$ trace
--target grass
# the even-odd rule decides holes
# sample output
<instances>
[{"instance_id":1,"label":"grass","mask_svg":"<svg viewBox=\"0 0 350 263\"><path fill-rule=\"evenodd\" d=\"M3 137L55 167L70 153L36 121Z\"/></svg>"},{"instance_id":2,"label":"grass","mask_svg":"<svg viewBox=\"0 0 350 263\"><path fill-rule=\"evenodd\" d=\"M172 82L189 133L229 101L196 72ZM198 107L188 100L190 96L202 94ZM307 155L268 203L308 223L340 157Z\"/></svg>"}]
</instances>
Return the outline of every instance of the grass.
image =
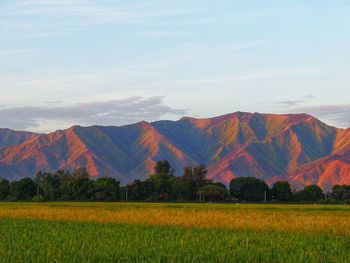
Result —
<instances>
[{"instance_id":1,"label":"grass","mask_svg":"<svg viewBox=\"0 0 350 263\"><path fill-rule=\"evenodd\" d=\"M350 206L269 205L212 205L190 204L92 203L52 203L44 204L22 203L0 203L0 262L347 262L350 257Z\"/></svg>"}]
</instances>

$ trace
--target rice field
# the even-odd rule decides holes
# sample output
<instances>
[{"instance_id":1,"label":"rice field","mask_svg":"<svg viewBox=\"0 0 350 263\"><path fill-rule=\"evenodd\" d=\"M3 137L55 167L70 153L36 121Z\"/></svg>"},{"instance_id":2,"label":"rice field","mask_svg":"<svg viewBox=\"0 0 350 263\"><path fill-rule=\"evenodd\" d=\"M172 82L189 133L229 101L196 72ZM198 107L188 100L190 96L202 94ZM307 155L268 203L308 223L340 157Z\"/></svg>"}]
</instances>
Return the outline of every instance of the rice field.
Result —
<instances>
[{"instance_id":1,"label":"rice field","mask_svg":"<svg viewBox=\"0 0 350 263\"><path fill-rule=\"evenodd\" d=\"M132 203L0 203L0 262L350 262L350 206L302 205L231 205L209 204L154 204Z\"/></svg>"}]
</instances>

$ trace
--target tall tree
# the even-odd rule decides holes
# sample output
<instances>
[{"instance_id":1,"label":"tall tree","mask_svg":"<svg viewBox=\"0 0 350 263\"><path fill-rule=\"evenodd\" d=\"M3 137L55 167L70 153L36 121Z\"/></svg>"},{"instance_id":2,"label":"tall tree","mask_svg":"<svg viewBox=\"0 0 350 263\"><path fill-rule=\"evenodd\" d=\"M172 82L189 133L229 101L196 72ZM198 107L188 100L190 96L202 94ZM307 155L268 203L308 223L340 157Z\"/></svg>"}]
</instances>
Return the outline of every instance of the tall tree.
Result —
<instances>
[{"instance_id":1,"label":"tall tree","mask_svg":"<svg viewBox=\"0 0 350 263\"><path fill-rule=\"evenodd\" d=\"M169 162L170 161L164 160L162 161L160 161L156 162L154 169L155 170L155 174L166 174L172 176L174 175L174 168L173 170Z\"/></svg>"},{"instance_id":2,"label":"tall tree","mask_svg":"<svg viewBox=\"0 0 350 263\"><path fill-rule=\"evenodd\" d=\"M308 185L301 191L296 194L297 200L301 202L317 202L321 201L325 199L325 196L321 188L317 185Z\"/></svg>"},{"instance_id":3,"label":"tall tree","mask_svg":"<svg viewBox=\"0 0 350 263\"><path fill-rule=\"evenodd\" d=\"M337 201L340 202L346 202L346 203L350 202L350 186L348 185L335 185L332 190L332 194L331 197Z\"/></svg>"},{"instance_id":4,"label":"tall tree","mask_svg":"<svg viewBox=\"0 0 350 263\"><path fill-rule=\"evenodd\" d=\"M10 185L9 181L4 179L0 179L0 200L5 200L7 199L10 192Z\"/></svg>"},{"instance_id":5,"label":"tall tree","mask_svg":"<svg viewBox=\"0 0 350 263\"><path fill-rule=\"evenodd\" d=\"M30 178L24 178L18 181L12 181L10 184L10 198L13 200L30 200L36 195L37 191L37 184Z\"/></svg>"},{"instance_id":6,"label":"tall tree","mask_svg":"<svg viewBox=\"0 0 350 263\"><path fill-rule=\"evenodd\" d=\"M123 195L122 199L125 200L126 188L128 193L128 198L129 200L138 201L149 201L155 191L154 186L151 182L146 180L146 181L135 180L132 184L127 185L124 187Z\"/></svg>"},{"instance_id":7,"label":"tall tree","mask_svg":"<svg viewBox=\"0 0 350 263\"><path fill-rule=\"evenodd\" d=\"M59 199L61 195L60 188L61 180L61 176L60 178L61 171L57 171L57 172L53 174L49 173L42 173L41 171L37 173L36 177L36 181L39 185L41 190L42 190L41 195L43 195L46 200L50 200L51 201Z\"/></svg>"},{"instance_id":8,"label":"tall tree","mask_svg":"<svg viewBox=\"0 0 350 263\"><path fill-rule=\"evenodd\" d=\"M202 201L211 201L211 202L215 201L219 201L223 200L227 197L228 193L227 188L224 186L220 184L210 184L203 186L198 190L197 194L202 196Z\"/></svg>"},{"instance_id":9,"label":"tall tree","mask_svg":"<svg viewBox=\"0 0 350 263\"><path fill-rule=\"evenodd\" d=\"M62 198L66 200L91 200L94 195L94 184L90 178L89 174L86 171L86 169L80 168L74 171L73 171L72 175L68 174L64 174L61 178L61 184Z\"/></svg>"},{"instance_id":10,"label":"tall tree","mask_svg":"<svg viewBox=\"0 0 350 263\"><path fill-rule=\"evenodd\" d=\"M171 179L174 178L174 171L171 166L169 162L165 160L166 161L158 161L155 166L155 174L150 176L146 181L148 183L152 184L154 189L154 193L152 195L152 199L160 201L166 201L169 199L171 191Z\"/></svg>"},{"instance_id":11,"label":"tall tree","mask_svg":"<svg viewBox=\"0 0 350 263\"><path fill-rule=\"evenodd\" d=\"M94 181L94 188L95 192L94 195L96 200L101 201L115 201L120 200L120 182L114 179L114 178L107 177L103 177Z\"/></svg>"},{"instance_id":12,"label":"tall tree","mask_svg":"<svg viewBox=\"0 0 350 263\"><path fill-rule=\"evenodd\" d=\"M293 199L293 193L290 184L287 182L279 181L275 183L274 183L271 190L271 193L273 197L276 201L283 202L291 202Z\"/></svg>"},{"instance_id":13,"label":"tall tree","mask_svg":"<svg viewBox=\"0 0 350 263\"><path fill-rule=\"evenodd\" d=\"M89 178L90 176L90 175L85 167L80 167L76 169L72 172L72 176L79 177L79 176Z\"/></svg>"},{"instance_id":14,"label":"tall tree","mask_svg":"<svg viewBox=\"0 0 350 263\"><path fill-rule=\"evenodd\" d=\"M230 184L230 191L231 197L233 197L243 201L252 202L261 202L265 200L265 197L269 197L269 187L264 181L254 177L239 177L241 178L236 178L231 181Z\"/></svg>"},{"instance_id":15,"label":"tall tree","mask_svg":"<svg viewBox=\"0 0 350 263\"><path fill-rule=\"evenodd\" d=\"M187 183L189 191L189 200L196 200L198 190L203 186L211 182L211 181L206 178L207 174L207 169L205 165L200 165L200 166L193 168L189 166L184 168L184 177Z\"/></svg>"},{"instance_id":16,"label":"tall tree","mask_svg":"<svg viewBox=\"0 0 350 263\"><path fill-rule=\"evenodd\" d=\"M172 200L181 201L185 201L190 200L190 194L189 187L185 178L183 177L175 177L170 180L171 185L171 198Z\"/></svg>"}]
</instances>

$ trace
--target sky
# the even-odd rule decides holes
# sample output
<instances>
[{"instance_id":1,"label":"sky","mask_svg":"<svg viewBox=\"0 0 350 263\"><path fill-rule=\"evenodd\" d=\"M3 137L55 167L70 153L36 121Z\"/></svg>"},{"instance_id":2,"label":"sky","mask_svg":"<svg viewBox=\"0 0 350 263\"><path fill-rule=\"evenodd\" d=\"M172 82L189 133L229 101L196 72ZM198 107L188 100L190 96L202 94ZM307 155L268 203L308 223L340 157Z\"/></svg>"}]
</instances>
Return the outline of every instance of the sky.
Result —
<instances>
[{"instance_id":1,"label":"sky","mask_svg":"<svg viewBox=\"0 0 350 263\"><path fill-rule=\"evenodd\" d=\"M48 132L76 125L123 125L143 120L152 121L163 119L177 120L183 116L210 117L238 111L269 113L310 113L331 125L350 128L350 1L290 0L142 0L0 0L0 127L41 132Z\"/></svg>"}]
</instances>

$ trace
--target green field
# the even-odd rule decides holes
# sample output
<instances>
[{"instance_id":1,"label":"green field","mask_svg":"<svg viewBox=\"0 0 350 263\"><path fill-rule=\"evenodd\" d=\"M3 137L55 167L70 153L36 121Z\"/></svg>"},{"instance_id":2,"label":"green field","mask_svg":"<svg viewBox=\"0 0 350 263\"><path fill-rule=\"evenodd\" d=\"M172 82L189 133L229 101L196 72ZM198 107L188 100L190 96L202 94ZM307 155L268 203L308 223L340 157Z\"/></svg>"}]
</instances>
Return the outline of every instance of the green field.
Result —
<instances>
[{"instance_id":1,"label":"green field","mask_svg":"<svg viewBox=\"0 0 350 263\"><path fill-rule=\"evenodd\" d=\"M162 204L118 203L52 203L44 204L22 203L0 203L0 262L350 262L350 206L267 205Z\"/></svg>"}]
</instances>

